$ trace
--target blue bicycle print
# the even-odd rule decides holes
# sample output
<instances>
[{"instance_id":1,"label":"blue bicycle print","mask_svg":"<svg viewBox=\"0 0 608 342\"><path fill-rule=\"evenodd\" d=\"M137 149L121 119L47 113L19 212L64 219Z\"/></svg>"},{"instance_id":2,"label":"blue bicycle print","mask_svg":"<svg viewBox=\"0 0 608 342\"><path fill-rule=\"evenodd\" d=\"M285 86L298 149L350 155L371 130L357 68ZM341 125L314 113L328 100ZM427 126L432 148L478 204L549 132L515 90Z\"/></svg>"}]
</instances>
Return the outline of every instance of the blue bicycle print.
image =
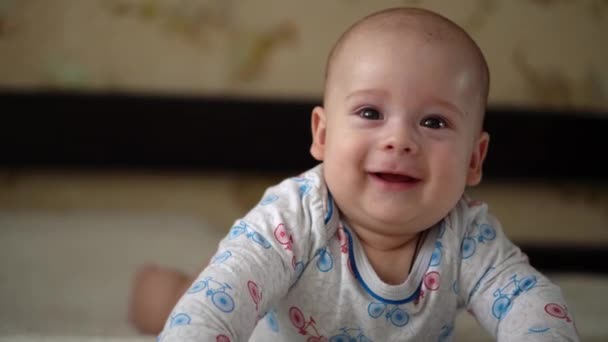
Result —
<instances>
[{"instance_id":1,"label":"blue bicycle print","mask_svg":"<svg viewBox=\"0 0 608 342\"><path fill-rule=\"evenodd\" d=\"M221 283L212 279L211 277L206 277L204 279L194 283L191 288L187 292L188 294L192 294L200 292L206 289L206 297L210 297L213 304L220 310L226 313L233 312L235 305L233 298L225 291L232 288L229 284L225 283Z\"/></svg>"},{"instance_id":2,"label":"blue bicycle print","mask_svg":"<svg viewBox=\"0 0 608 342\"><path fill-rule=\"evenodd\" d=\"M232 256L232 254L230 251L226 250L226 251L216 254L212 259L211 263L214 264L219 264L224 262Z\"/></svg>"},{"instance_id":3,"label":"blue bicycle print","mask_svg":"<svg viewBox=\"0 0 608 342\"><path fill-rule=\"evenodd\" d=\"M372 342L372 340L365 336L360 328L348 328L344 327L339 329L340 333L337 335L332 336L329 340L329 342Z\"/></svg>"},{"instance_id":4,"label":"blue bicycle print","mask_svg":"<svg viewBox=\"0 0 608 342\"><path fill-rule=\"evenodd\" d=\"M273 310L270 311L264 316L269 327L272 331L277 332L279 331L279 323L276 314L277 313Z\"/></svg>"},{"instance_id":5,"label":"blue bicycle print","mask_svg":"<svg viewBox=\"0 0 608 342\"><path fill-rule=\"evenodd\" d=\"M468 297L468 302L470 302L472 297L479 289L481 285L482 281L484 281L485 278L489 276L490 272L492 272L495 268L492 266L491 266L487 268L482 275L477 281L474 286L471 290Z\"/></svg>"},{"instance_id":6,"label":"blue bicycle print","mask_svg":"<svg viewBox=\"0 0 608 342\"><path fill-rule=\"evenodd\" d=\"M394 304L392 308L389 308L389 304L378 302L371 302L368 306L368 314L373 318L378 318L384 314L387 320L388 320L394 325L398 327L402 327L406 325L409 321L409 314Z\"/></svg>"},{"instance_id":7,"label":"blue bicycle print","mask_svg":"<svg viewBox=\"0 0 608 342\"><path fill-rule=\"evenodd\" d=\"M438 340L440 342L448 341L454 330L454 326L449 324L445 324L447 325L442 326Z\"/></svg>"},{"instance_id":8,"label":"blue bicycle print","mask_svg":"<svg viewBox=\"0 0 608 342\"><path fill-rule=\"evenodd\" d=\"M191 323L191 318L188 314L184 313L179 313L177 314L172 314L170 317L170 326L171 328L176 326L187 325Z\"/></svg>"},{"instance_id":9,"label":"blue bicycle print","mask_svg":"<svg viewBox=\"0 0 608 342\"><path fill-rule=\"evenodd\" d=\"M532 327L528 329L527 335L534 334L542 334L546 332L550 331L551 328L547 327Z\"/></svg>"},{"instance_id":10,"label":"blue bicycle print","mask_svg":"<svg viewBox=\"0 0 608 342\"><path fill-rule=\"evenodd\" d=\"M327 249L328 248L324 247L318 250L316 254L318 257L316 264L317 268L322 272L326 272L330 271L333 267L333 258L331 254Z\"/></svg>"},{"instance_id":11,"label":"blue bicycle print","mask_svg":"<svg viewBox=\"0 0 608 342\"><path fill-rule=\"evenodd\" d=\"M260 203L261 206L265 206L270 204L274 202L280 198L275 194L269 194L262 199Z\"/></svg>"},{"instance_id":12,"label":"blue bicycle print","mask_svg":"<svg viewBox=\"0 0 608 342\"><path fill-rule=\"evenodd\" d=\"M494 293L494 297L497 297L492 306L492 312L496 319L501 320L505 317L512 307L513 303L513 299L517 297L524 292L528 291L534 287L537 281L536 277L532 275L525 277L520 280L517 279L517 275L513 275L510 279L512 280L504 286L497 289Z\"/></svg>"},{"instance_id":13,"label":"blue bicycle print","mask_svg":"<svg viewBox=\"0 0 608 342\"><path fill-rule=\"evenodd\" d=\"M430 266L436 266L440 265L441 260L442 256L442 244L439 240L435 242L435 247L431 257Z\"/></svg>"},{"instance_id":14,"label":"blue bicycle print","mask_svg":"<svg viewBox=\"0 0 608 342\"><path fill-rule=\"evenodd\" d=\"M293 177L295 178L291 178L296 182L299 183L298 192L300 196L300 198L302 198L309 193L312 187L310 183L310 180L302 177Z\"/></svg>"},{"instance_id":15,"label":"blue bicycle print","mask_svg":"<svg viewBox=\"0 0 608 342\"><path fill-rule=\"evenodd\" d=\"M271 247L270 243L259 233L249 228L249 226L244 221L240 221L239 224L232 227L229 233L229 240L234 239L244 234L248 238L260 245L264 248L267 249Z\"/></svg>"},{"instance_id":16,"label":"blue bicycle print","mask_svg":"<svg viewBox=\"0 0 608 342\"><path fill-rule=\"evenodd\" d=\"M496 236L496 231L491 225L487 224L482 224L480 225L476 225L477 230L476 234L471 234L466 236L463 240L461 248L461 253L462 259L466 259L470 257L475 253L476 249L477 243L485 243L489 241L494 240Z\"/></svg>"}]
</instances>

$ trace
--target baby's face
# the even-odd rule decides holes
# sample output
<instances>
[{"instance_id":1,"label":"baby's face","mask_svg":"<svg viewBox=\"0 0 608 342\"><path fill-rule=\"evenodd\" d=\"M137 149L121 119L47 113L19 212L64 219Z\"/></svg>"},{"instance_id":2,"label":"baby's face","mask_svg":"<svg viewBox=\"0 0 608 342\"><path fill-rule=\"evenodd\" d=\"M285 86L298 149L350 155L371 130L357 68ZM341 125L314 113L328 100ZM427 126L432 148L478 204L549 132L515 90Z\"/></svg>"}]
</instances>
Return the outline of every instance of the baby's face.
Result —
<instances>
[{"instance_id":1,"label":"baby's face","mask_svg":"<svg viewBox=\"0 0 608 342\"><path fill-rule=\"evenodd\" d=\"M351 38L337 55L328 78L324 108L317 107L313 113L313 124L316 116L318 124L313 130L313 156L324 161L324 170L327 183L337 203L350 225L379 228L384 233L415 233L431 226L444 217L460 198L467 184L472 185L479 181L481 165L487 144L487 135L480 130L484 101L479 66L471 62L471 52L456 43L448 41L428 41L424 35L406 35L386 32L365 34Z\"/></svg>"}]
</instances>

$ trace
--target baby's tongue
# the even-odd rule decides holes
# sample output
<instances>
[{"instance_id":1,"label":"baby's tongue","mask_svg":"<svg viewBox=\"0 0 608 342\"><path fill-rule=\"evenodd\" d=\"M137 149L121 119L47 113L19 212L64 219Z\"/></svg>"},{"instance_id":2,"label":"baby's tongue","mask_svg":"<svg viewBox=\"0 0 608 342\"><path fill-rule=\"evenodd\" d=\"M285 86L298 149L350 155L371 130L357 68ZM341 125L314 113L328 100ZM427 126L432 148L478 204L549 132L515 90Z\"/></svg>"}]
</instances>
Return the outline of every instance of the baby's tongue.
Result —
<instances>
[{"instance_id":1,"label":"baby's tongue","mask_svg":"<svg viewBox=\"0 0 608 342\"><path fill-rule=\"evenodd\" d=\"M408 176L386 173L379 173L378 176L384 180L388 182L410 182L414 181L414 179Z\"/></svg>"}]
</instances>

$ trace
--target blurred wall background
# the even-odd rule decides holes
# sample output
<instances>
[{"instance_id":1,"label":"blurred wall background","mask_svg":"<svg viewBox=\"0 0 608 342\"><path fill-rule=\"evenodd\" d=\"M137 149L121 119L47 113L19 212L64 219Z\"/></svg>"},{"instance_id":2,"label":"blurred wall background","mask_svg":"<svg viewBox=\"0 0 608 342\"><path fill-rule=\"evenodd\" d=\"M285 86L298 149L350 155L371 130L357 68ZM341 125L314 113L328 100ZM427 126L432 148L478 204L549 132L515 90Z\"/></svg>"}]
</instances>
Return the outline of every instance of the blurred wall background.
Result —
<instances>
[{"instance_id":1,"label":"blurred wall background","mask_svg":"<svg viewBox=\"0 0 608 342\"><path fill-rule=\"evenodd\" d=\"M491 104L550 108L585 108L607 113L608 106L608 49L604 36L608 30L608 2L604 0L464 0L456 1L427 0L377 1L343 0L311 0L307 2L271 0L0 0L0 87L23 89L42 88L112 92L169 93L318 99L321 95L323 67L327 52L340 33L357 19L375 10L398 5L422 6L440 12L465 28L477 41L486 55L492 72Z\"/></svg>"}]
</instances>

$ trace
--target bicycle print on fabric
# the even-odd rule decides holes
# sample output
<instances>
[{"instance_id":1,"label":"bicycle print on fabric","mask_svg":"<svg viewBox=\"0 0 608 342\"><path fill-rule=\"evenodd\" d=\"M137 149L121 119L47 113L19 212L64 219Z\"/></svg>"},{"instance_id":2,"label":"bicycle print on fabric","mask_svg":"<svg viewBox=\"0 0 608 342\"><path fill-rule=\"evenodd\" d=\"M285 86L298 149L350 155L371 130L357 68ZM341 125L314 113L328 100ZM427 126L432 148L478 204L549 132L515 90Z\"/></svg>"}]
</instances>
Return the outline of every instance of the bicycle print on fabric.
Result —
<instances>
[{"instance_id":1,"label":"bicycle print on fabric","mask_svg":"<svg viewBox=\"0 0 608 342\"><path fill-rule=\"evenodd\" d=\"M360 327L352 328L343 327L339 329L340 333L331 337L328 342L373 342L371 339L364 335Z\"/></svg>"},{"instance_id":2,"label":"bicycle print on fabric","mask_svg":"<svg viewBox=\"0 0 608 342\"><path fill-rule=\"evenodd\" d=\"M259 311L259 304L261 303L262 299L262 293L256 283L250 280L247 284L250 296L255 306L256 311Z\"/></svg>"},{"instance_id":3,"label":"bicycle print on fabric","mask_svg":"<svg viewBox=\"0 0 608 342\"><path fill-rule=\"evenodd\" d=\"M316 263L317 268L322 272L326 272L330 271L333 267L334 261L331 253L326 247L322 247L317 251L315 255L318 256Z\"/></svg>"},{"instance_id":4,"label":"bicycle print on fabric","mask_svg":"<svg viewBox=\"0 0 608 342\"><path fill-rule=\"evenodd\" d=\"M517 275L513 275L508 283L502 287L498 288L494 293L494 297L497 297L492 305L492 313L496 319L501 320L508 314L513 305L513 300L524 292L526 292L533 288L536 284L537 280L535 276L531 275L519 280Z\"/></svg>"},{"instance_id":5,"label":"bicycle print on fabric","mask_svg":"<svg viewBox=\"0 0 608 342\"><path fill-rule=\"evenodd\" d=\"M211 264L220 264L224 262L232 256L232 253L228 250L225 251L217 254L211 259Z\"/></svg>"},{"instance_id":6,"label":"bicycle print on fabric","mask_svg":"<svg viewBox=\"0 0 608 342\"><path fill-rule=\"evenodd\" d=\"M228 283L222 283L214 280L210 277L207 277L202 280L195 282L187 292L187 294L194 294L205 290L206 297L210 297L213 304L222 312L229 313L233 311L235 307L234 299L225 291L233 289Z\"/></svg>"},{"instance_id":7,"label":"bicycle print on fabric","mask_svg":"<svg viewBox=\"0 0 608 342\"><path fill-rule=\"evenodd\" d=\"M274 333L279 332L279 323L276 312L275 310L271 310L265 315L265 319L268 326Z\"/></svg>"},{"instance_id":8,"label":"bicycle print on fabric","mask_svg":"<svg viewBox=\"0 0 608 342\"><path fill-rule=\"evenodd\" d=\"M410 316L405 310L401 309L398 305L390 304L379 302L371 302L368 306L368 313L370 317L376 319L384 314L386 320L391 322L394 326L401 327L405 326L409 321Z\"/></svg>"},{"instance_id":9,"label":"bicycle print on fabric","mask_svg":"<svg viewBox=\"0 0 608 342\"><path fill-rule=\"evenodd\" d=\"M308 179L301 177L295 177L291 179L293 180L299 184L298 191L301 200L305 195L309 193L312 188L311 181Z\"/></svg>"},{"instance_id":10,"label":"bicycle print on fabric","mask_svg":"<svg viewBox=\"0 0 608 342\"><path fill-rule=\"evenodd\" d=\"M421 300L425 298L427 292L435 291L439 290L441 281L441 277L439 272L435 271L430 271L425 274L423 278L423 286L421 286L417 296L414 301L414 305L418 305Z\"/></svg>"},{"instance_id":11,"label":"bicycle print on fabric","mask_svg":"<svg viewBox=\"0 0 608 342\"><path fill-rule=\"evenodd\" d=\"M304 336L308 336L307 342L327 342L328 340L325 336L321 335L316 327L316 322L312 315L308 321L302 312L297 306L292 306L289 310L289 318L299 334Z\"/></svg>"},{"instance_id":12,"label":"bicycle print on fabric","mask_svg":"<svg viewBox=\"0 0 608 342\"><path fill-rule=\"evenodd\" d=\"M232 240L244 234L249 239L263 247L263 248L268 249L271 247L270 243L260 234L250 228L247 223L241 220L238 224L232 227L229 233L228 240Z\"/></svg>"},{"instance_id":13,"label":"bicycle print on fabric","mask_svg":"<svg viewBox=\"0 0 608 342\"><path fill-rule=\"evenodd\" d=\"M461 249L461 255L462 259L467 259L474 255L477 247L477 243L486 243L495 239L496 237L496 231L491 225L483 223L485 224L475 225L474 233L469 234L463 239Z\"/></svg>"},{"instance_id":14,"label":"bicycle print on fabric","mask_svg":"<svg viewBox=\"0 0 608 342\"><path fill-rule=\"evenodd\" d=\"M544 308L545 313L559 320L563 320L567 323L574 324L574 322L568 313L568 310L566 306L555 303L548 303ZM543 325L539 325L533 326L528 328L527 335L534 334L542 334L551 333L552 328L545 324Z\"/></svg>"},{"instance_id":15,"label":"bicycle print on fabric","mask_svg":"<svg viewBox=\"0 0 608 342\"><path fill-rule=\"evenodd\" d=\"M173 327L183 325L187 325L191 323L191 318L188 314L184 313L178 313L176 314L172 314L170 317L170 327Z\"/></svg>"}]
</instances>

